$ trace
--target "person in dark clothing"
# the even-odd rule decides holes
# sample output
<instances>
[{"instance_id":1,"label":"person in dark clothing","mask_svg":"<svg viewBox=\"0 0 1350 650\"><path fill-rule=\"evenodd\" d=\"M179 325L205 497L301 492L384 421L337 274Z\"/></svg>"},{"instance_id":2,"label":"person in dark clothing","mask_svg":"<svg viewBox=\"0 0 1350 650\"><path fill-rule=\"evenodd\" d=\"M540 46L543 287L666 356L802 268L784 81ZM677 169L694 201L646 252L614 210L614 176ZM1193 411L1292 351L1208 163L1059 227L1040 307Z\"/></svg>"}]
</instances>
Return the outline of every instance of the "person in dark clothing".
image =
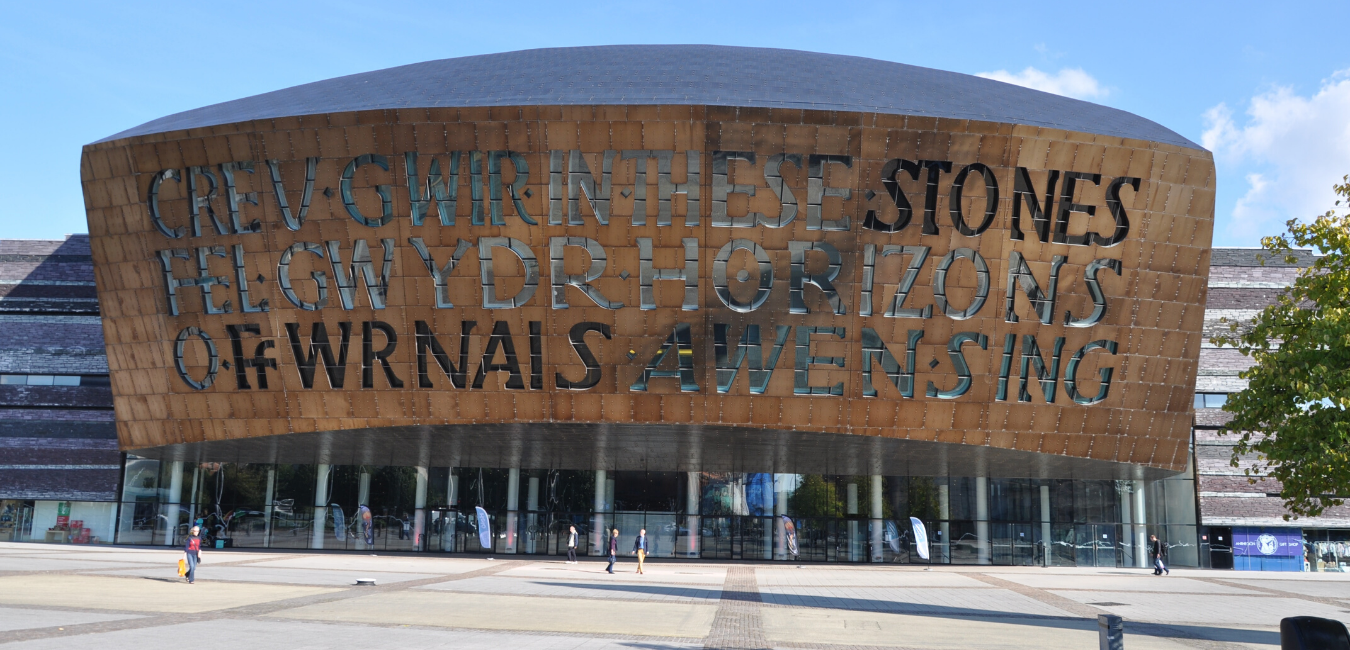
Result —
<instances>
[{"instance_id":1,"label":"person in dark clothing","mask_svg":"<svg viewBox=\"0 0 1350 650\"><path fill-rule=\"evenodd\" d=\"M608 545L609 564L606 571L611 574L615 573L614 571L614 567L617 557L617 551L619 536L619 532L617 528L612 530Z\"/></svg>"},{"instance_id":2,"label":"person in dark clothing","mask_svg":"<svg viewBox=\"0 0 1350 650\"><path fill-rule=\"evenodd\" d=\"M1150 535L1149 549L1150 555L1153 561L1154 571L1154 575L1162 575L1165 573L1170 575L1170 571L1165 564L1166 546L1158 539L1156 535Z\"/></svg>"},{"instance_id":3,"label":"person in dark clothing","mask_svg":"<svg viewBox=\"0 0 1350 650\"><path fill-rule=\"evenodd\" d=\"M570 526L567 547L568 564L577 564L576 551L578 539L578 535L575 526Z\"/></svg>"},{"instance_id":4,"label":"person in dark clothing","mask_svg":"<svg viewBox=\"0 0 1350 650\"><path fill-rule=\"evenodd\" d=\"M184 547L188 569L186 575L188 584L195 584L195 570L200 560L201 539L200 534L200 528L197 526L193 526L190 532L190 536L186 539Z\"/></svg>"}]
</instances>

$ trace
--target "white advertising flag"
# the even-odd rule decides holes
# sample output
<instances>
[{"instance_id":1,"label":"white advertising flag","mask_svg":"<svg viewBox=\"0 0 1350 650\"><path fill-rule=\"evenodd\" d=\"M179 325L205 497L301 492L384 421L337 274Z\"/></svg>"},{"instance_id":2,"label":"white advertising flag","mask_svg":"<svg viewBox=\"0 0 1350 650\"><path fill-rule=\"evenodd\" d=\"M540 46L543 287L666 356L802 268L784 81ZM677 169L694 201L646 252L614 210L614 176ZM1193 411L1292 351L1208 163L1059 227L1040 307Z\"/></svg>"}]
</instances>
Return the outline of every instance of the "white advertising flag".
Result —
<instances>
[{"instance_id":1,"label":"white advertising flag","mask_svg":"<svg viewBox=\"0 0 1350 650\"><path fill-rule=\"evenodd\" d=\"M925 559L929 559L929 543L924 524L917 517L911 517L910 519L915 537L915 542L917 550L921 558Z\"/></svg>"},{"instance_id":2,"label":"white advertising flag","mask_svg":"<svg viewBox=\"0 0 1350 650\"><path fill-rule=\"evenodd\" d=\"M481 507L476 507L479 539L481 547L486 549L492 547L491 529L489 517L486 511Z\"/></svg>"}]
</instances>

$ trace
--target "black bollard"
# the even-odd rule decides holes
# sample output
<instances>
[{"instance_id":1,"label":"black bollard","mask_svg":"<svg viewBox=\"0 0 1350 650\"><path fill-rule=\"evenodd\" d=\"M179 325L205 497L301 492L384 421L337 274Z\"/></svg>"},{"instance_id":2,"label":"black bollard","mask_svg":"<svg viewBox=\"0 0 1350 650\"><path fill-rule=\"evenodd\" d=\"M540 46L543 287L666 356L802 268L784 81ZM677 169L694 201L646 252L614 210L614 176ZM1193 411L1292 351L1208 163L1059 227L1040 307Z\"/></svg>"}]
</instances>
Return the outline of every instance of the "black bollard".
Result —
<instances>
[{"instance_id":1,"label":"black bollard","mask_svg":"<svg viewBox=\"0 0 1350 650\"><path fill-rule=\"evenodd\" d=\"M1120 616L1102 614L1098 616L1099 632L1099 650L1123 650L1123 620Z\"/></svg>"},{"instance_id":2,"label":"black bollard","mask_svg":"<svg viewBox=\"0 0 1350 650\"><path fill-rule=\"evenodd\" d=\"M1337 620L1306 616L1282 618L1280 626L1281 650L1350 650L1350 634L1344 624Z\"/></svg>"}]
</instances>

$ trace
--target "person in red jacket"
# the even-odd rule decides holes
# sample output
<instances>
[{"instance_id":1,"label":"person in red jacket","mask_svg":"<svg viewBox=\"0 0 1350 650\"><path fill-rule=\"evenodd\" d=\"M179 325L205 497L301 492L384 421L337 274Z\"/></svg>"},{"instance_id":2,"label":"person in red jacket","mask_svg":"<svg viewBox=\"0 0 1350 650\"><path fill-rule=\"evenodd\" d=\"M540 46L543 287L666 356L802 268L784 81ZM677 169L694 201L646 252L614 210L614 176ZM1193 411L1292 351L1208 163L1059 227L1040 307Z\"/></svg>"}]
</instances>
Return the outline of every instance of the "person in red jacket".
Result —
<instances>
[{"instance_id":1,"label":"person in red jacket","mask_svg":"<svg viewBox=\"0 0 1350 650\"><path fill-rule=\"evenodd\" d=\"M188 584L195 584L195 570L200 560L201 545L200 528L194 525L190 531L190 535L186 540L184 548L188 570L186 574Z\"/></svg>"}]
</instances>

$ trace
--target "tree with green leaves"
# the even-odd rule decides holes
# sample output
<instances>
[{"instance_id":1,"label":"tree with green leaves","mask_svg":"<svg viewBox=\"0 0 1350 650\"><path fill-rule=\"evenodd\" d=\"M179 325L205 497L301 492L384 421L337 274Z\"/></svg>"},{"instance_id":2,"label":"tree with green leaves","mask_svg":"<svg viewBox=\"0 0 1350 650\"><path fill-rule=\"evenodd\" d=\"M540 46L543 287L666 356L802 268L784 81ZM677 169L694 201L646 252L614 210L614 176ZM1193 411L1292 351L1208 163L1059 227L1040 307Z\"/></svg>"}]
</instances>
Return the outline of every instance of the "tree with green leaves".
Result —
<instances>
[{"instance_id":1,"label":"tree with green leaves","mask_svg":"<svg viewBox=\"0 0 1350 650\"><path fill-rule=\"evenodd\" d=\"M1243 468L1248 477L1269 476L1281 481L1284 504L1294 516L1316 516L1350 496L1350 214L1336 214L1344 202L1350 202L1350 175L1334 188L1339 197L1333 209L1307 223L1289 220L1287 233L1261 240L1270 258L1295 263L1293 248L1314 248L1322 254L1310 267L1300 269L1294 284L1248 323L1231 323L1230 334L1213 339L1219 345L1232 345L1256 363L1238 376L1248 381L1248 388L1229 397L1223 409L1234 416L1225 433L1241 436L1233 451L1232 465Z\"/></svg>"}]
</instances>

